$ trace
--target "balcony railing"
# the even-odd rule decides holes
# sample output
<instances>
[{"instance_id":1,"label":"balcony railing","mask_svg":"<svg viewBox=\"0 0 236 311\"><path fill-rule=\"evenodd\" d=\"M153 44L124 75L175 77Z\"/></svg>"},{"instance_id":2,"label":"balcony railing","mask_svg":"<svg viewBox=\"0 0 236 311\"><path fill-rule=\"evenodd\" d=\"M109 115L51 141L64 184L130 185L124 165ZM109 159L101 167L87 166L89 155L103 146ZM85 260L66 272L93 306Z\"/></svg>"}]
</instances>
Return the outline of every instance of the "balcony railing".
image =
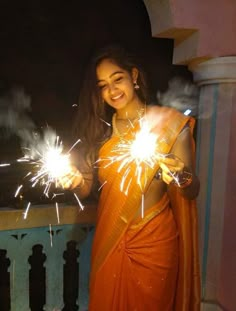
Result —
<instances>
[{"instance_id":1,"label":"balcony railing","mask_svg":"<svg viewBox=\"0 0 236 311\"><path fill-rule=\"evenodd\" d=\"M90 262L90 252L96 213L96 209L95 204L91 203L85 205L83 212L77 205L60 204L57 210L54 205L50 205L32 206L29 210L27 216L24 214L25 210L17 210L6 208L0 209L0 311L19 311L40 310L51 311L62 310L67 311L78 310L82 311L88 309L88 294Z\"/></svg>"}]
</instances>

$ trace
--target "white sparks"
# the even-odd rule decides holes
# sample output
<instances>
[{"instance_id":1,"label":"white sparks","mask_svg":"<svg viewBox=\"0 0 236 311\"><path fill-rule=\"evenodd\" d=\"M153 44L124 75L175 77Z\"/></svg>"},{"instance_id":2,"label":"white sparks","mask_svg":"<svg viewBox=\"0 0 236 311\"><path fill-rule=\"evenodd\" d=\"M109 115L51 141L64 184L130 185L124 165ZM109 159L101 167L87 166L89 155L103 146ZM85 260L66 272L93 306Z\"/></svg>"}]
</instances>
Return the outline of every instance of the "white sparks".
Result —
<instances>
[{"instance_id":1,"label":"white sparks","mask_svg":"<svg viewBox=\"0 0 236 311\"><path fill-rule=\"evenodd\" d=\"M101 118L99 119L107 125L107 126L111 127L111 124L103 119Z\"/></svg>"},{"instance_id":2,"label":"white sparks","mask_svg":"<svg viewBox=\"0 0 236 311\"><path fill-rule=\"evenodd\" d=\"M25 211L23 214L25 216L22 218L26 219L28 214L29 209L31 205L31 202L29 202Z\"/></svg>"},{"instance_id":3,"label":"white sparks","mask_svg":"<svg viewBox=\"0 0 236 311\"><path fill-rule=\"evenodd\" d=\"M81 202L77 195L76 194L75 192L74 195L82 211L84 208L84 207Z\"/></svg>"},{"instance_id":4,"label":"white sparks","mask_svg":"<svg viewBox=\"0 0 236 311\"><path fill-rule=\"evenodd\" d=\"M22 157L24 158L17 159L17 162L29 162L30 160L26 157Z\"/></svg>"},{"instance_id":5,"label":"white sparks","mask_svg":"<svg viewBox=\"0 0 236 311\"><path fill-rule=\"evenodd\" d=\"M100 158L97 162L103 162L103 168L109 167L114 162L119 163L117 171L118 173L123 172L122 179L120 185L120 190L128 195L129 188L133 178L135 178L137 183L140 187L143 192L147 181L146 176L146 172L148 167L153 168L157 162L160 158L161 154L157 151L158 143L158 137L155 133L151 132L151 129L147 121L140 119L139 122L140 126L140 130L138 132L134 133L132 138L127 138L121 137L120 142L116 145L112 151L115 155L105 159ZM130 166L133 162L135 166L135 173L133 177L132 170Z\"/></svg>"},{"instance_id":6,"label":"white sparks","mask_svg":"<svg viewBox=\"0 0 236 311\"><path fill-rule=\"evenodd\" d=\"M141 128L141 129L138 133L137 131L135 138L130 147L130 149L131 157L137 162L135 163L140 163L144 161L152 161L155 154L157 137L155 134L151 133L147 123L145 122Z\"/></svg>"},{"instance_id":7,"label":"white sparks","mask_svg":"<svg viewBox=\"0 0 236 311\"><path fill-rule=\"evenodd\" d=\"M1 165L0 163L0 167L4 167L12 165L9 163L2 163Z\"/></svg>"},{"instance_id":8,"label":"white sparks","mask_svg":"<svg viewBox=\"0 0 236 311\"><path fill-rule=\"evenodd\" d=\"M24 185L20 185L17 189L14 196L16 198L18 195L20 191L23 186Z\"/></svg>"},{"instance_id":9,"label":"white sparks","mask_svg":"<svg viewBox=\"0 0 236 311\"><path fill-rule=\"evenodd\" d=\"M68 177L68 182L70 181L69 176L73 179L73 174L71 169L70 156L70 151L82 140L78 139L67 152L64 152L62 142L56 134L51 131L47 131L49 132L44 133L44 139L38 142L39 143L29 148L24 148L26 149L26 153L24 157L18 161L24 162L28 162L34 166L33 173L29 173L33 175L30 180L32 187L34 187L39 184L44 186L44 190L43 192L46 197L49 197L49 193L51 189L52 183L57 189L59 186L64 187L61 181L64 177Z\"/></svg>"},{"instance_id":10,"label":"white sparks","mask_svg":"<svg viewBox=\"0 0 236 311\"><path fill-rule=\"evenodd\" d=\"M58 203L57 202L55 203L56 207L56 211L58 224L60 224L60 220L59 213Z\"/></svg>"},{"instance_id":11,"label":"white sparks","mask_svg":"<svg viewBox=\"0 0 236 311\"><path fill-rule=\"evenodd\" d=\"M106 180L99 188L98 190L99 192L102 188L107 182Z\"/></svg>"},{"instance_id":12,"label":"white sparks","mask_svg":"<svg viewBox=\"0 0 236 311\"><path fill-rule=\"evenodd\" d=\"M71 147L67 153L68 154L80 141L81 143L81 139L78 139Z\"/></svg>"}]
</instances>

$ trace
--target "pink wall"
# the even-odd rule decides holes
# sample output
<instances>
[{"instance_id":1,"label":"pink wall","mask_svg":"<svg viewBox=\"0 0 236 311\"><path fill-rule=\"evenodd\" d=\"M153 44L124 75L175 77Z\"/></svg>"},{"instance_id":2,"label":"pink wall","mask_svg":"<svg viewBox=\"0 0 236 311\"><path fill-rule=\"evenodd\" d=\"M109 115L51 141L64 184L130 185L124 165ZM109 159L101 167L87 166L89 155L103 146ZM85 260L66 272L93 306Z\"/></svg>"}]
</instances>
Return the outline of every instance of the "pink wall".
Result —
<instances>
[{"instance_id":1,"label":"pink wall","mask_svg":"<svg viewBox=\"0 0 236 311\"><path fill-rule=\"evenodd\" d=\"M173 23L176 28L191 28L198 29L200 34L198 49L198 56L210 55L214 57L221 56L231 56L236 54L236 42L235 38L236 28L236 4L235 0L197 0L171 0L170 3L173 16Z\"/></svg>"},{"instance_id":2,"label":"pink wall","mask_svg":"<svg viewBox=\"0 0 236 311\"><path fill-rule=\"evenodd\" d=\"M225 56L232 56L236 55L236 42L235 38L236 28L236 0L167 0L163 1L159 0L144 0L150 19L153 37L160 37L175 38L178 43L180 42L184 44L184 50L180 49L182 54L179 61L184 61L184 56L186 56L187 49L193 49L189 56L193 58L201 58ZM198 36L192 36L194 29L197 32ZM192 38L188 44L187 41L191 38ZM179 43L178 47L183 46Z\"/></svg>"}]
</instances>

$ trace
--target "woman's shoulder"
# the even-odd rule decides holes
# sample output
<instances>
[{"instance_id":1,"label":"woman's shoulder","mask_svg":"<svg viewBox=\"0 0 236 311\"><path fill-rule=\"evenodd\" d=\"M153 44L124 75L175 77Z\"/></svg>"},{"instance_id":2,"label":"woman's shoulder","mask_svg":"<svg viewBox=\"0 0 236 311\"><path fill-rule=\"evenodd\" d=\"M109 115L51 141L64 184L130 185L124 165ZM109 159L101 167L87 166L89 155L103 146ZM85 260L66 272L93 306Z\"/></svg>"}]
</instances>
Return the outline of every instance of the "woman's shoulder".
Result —
<instances>
[{"instance_id":1,"label":"woman's shoulder","mask_svg":"<svg viewBox=\"0 0 236 311\"><path fill-rule=\"evenodd\" d=\"M184 115L176 109L171 107L162 106L153 104L147 106L147 113L153 114L160 115L160 114L164 116L167 115L173 114L180 115Z\"/></svg>"},{"instance_id":2,"label":"woman's shoulder","mask_svg":"<svg viewBox=\"0 0 236 311\"><path fill-rule=\"evenodd\" d=\"M163 106L155 105L151 105L147 107L146 114L146 119L149 123L154 124L160 123L165 124L169 123L172 119L174 122L178 120L186 120L187 123L188 117L174 108L167 107Z\"/></svg>"}]
</instances>

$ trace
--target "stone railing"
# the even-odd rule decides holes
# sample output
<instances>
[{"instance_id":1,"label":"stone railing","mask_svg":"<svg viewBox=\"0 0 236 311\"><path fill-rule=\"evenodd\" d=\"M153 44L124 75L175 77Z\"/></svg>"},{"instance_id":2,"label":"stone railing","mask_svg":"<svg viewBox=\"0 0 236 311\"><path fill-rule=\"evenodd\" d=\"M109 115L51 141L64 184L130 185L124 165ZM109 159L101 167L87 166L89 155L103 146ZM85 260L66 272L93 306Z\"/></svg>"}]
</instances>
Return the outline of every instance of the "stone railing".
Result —
<instances>
[{"instance_id":1,"label":"stone railing","mask_svg":"<svg viewBox=\"0 0 236 311\"><path fill-rule=\"evenodd\" d=\"M94 225L96 216L96 207L94 203L85 204L84 211L77 205L72 205L60 204L57 210L54 205L31 206L26 217L25 210L0 209L0 310L22 311L35 310L55 311L62 310L87 310L88 298L88 287L90 264L90 251Z\"/></svg>"}]
</instances>

